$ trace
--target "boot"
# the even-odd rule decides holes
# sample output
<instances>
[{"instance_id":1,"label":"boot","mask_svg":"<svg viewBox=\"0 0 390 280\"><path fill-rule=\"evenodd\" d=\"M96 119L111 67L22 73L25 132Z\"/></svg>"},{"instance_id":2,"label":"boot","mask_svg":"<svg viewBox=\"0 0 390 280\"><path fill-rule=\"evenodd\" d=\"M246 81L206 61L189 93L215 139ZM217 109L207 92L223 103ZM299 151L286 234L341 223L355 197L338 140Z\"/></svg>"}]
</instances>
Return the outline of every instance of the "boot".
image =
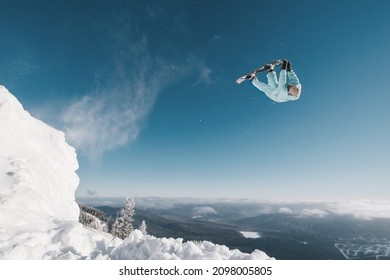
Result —
<instances>
[{"instance_id":1,"label":"boot","mask_svg":"<svg viewBox=\"0 0 390 280\"><path fill-rule=\"evenodd\" d=\"M255 79L256 78L256 74L254 73L248 75L244 78L251 81Z\"/></svg>"},{"instance_id":2,"label":"boot","mask_svg":"<svg viewBox=\"0 0 390 280\"><path fill-rule=\"evenodd\" d=\"M265 70L268 72L270 72L274 71L274 65L272 64L266 64L265 66Z\"/></svg>"}]
</instances>

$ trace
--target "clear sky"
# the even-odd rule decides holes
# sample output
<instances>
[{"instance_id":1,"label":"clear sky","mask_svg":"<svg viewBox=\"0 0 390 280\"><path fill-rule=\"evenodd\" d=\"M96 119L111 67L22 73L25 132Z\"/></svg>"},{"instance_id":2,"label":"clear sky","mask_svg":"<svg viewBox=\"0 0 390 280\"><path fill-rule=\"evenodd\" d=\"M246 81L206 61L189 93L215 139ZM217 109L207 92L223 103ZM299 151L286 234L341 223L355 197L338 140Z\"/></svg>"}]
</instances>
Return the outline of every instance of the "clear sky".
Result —
<instances>
[{"instance_id":1,"label":"clear sky","mask_svg":"<svg viewBox=\"0 0 390 280\"><path fill-rule=\"evenodd\" d=\"M33 115L66 132L67 139L77 149L80 166L78 173L81 180L77 196L180 196L237 198L325 200L330 199L390 199L390 35L390 1L260 1L187 0L177 1L74 0L42 1L1 1L0 32L0 83L8 88ZM298 101L276 104L247 82L240 85L235 84L236 78L270 60L289 58L302 83L302 95ZM264 72L258 79L265 81Z\"/></svg>"}]
</instances>

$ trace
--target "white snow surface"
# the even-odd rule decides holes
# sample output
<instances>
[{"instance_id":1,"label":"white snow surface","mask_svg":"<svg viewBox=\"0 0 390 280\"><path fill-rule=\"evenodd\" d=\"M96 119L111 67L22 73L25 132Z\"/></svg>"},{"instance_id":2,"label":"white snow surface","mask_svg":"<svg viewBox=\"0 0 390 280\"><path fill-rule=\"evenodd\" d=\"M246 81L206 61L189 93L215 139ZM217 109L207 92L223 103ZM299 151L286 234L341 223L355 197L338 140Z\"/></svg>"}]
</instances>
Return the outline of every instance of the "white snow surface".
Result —
<instances>
[{"instance_id":1,"label":"white snow surface","mask_svg":"<svg viewBox=\"0 0 390 280\"><path fill-rule=\"evenodd\" d=\"M0 85L0 259L167 259L271 259L263 252L256 250L250 254L230 249L223 245L217 245L207 241L199 242L185 242L181 239L165 238L158 238L143 234L138 230L133 231L127 239L121 240L109 234L86 228L78 222L79 208L75 201L75 191L80 181L76 173L78 165L75 149L66 143L64 133L53 128L31 116L11 93L4 87Z\"/></svg>"}]
</instances>

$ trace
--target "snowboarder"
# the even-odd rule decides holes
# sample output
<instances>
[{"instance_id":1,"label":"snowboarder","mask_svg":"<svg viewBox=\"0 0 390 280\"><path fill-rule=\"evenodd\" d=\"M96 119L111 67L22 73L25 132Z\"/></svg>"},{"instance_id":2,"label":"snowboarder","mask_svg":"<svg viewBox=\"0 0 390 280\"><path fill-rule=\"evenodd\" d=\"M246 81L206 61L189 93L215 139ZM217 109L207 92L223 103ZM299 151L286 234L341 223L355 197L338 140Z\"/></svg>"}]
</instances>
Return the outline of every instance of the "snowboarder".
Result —
<instances>
[{"instance_id":1,"label":"snowboarder","mask_svg":"<svg viewBox=\"0 0 390 280\"><path fill-rule=\"evenodd\" d=\"M267 72L267 76L268 84L263 83L258 80L255 73L252 73L249 79L255 87L262 91L271 99L276 102L280 102L293 101L297 100L300 96L301 92L301 84L297 76L293 70L291 63L287 60L283 60L282 66L278 81L274 68L274 64L270 63L265 65L265 69Z\"/></svg>"}]
</instances>

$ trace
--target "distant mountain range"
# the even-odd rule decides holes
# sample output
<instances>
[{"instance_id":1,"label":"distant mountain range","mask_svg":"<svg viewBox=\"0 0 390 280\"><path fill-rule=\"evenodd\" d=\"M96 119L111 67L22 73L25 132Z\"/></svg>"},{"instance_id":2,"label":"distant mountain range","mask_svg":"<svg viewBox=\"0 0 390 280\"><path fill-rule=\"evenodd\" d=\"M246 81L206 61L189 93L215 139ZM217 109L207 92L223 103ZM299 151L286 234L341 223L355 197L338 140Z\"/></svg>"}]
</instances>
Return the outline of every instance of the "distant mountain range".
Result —
<instances>
[{"instance_id":1,"label":"distant mountain range","mask_svg":"<svg viewBox=\"0 0 390 280\"><path fill-rule=\"evenodd\" d=\"M329 214L323 217L313 216L303 216L287 213L266 213L248 217L245 213L251 212L249 208L237 212L231 205L218 204L213 211L203 205L189 204L187 205L180 205L164 209L136 209L134 227L137 228L143 220L146 222L148 234L158 237L170 237L196 241L207 240L217 244L222 244L234 249L249 253L256 249L262 250L272 257L288 260L296 259L300 260L323 259L390 259L390 219L372 219L368 220L358 219L352 216ZM102 206L98 208L107 214L115 217L120 208ZM256 232L261 238L246 238L240 231Z\"/></svg>"}]
</instances>

